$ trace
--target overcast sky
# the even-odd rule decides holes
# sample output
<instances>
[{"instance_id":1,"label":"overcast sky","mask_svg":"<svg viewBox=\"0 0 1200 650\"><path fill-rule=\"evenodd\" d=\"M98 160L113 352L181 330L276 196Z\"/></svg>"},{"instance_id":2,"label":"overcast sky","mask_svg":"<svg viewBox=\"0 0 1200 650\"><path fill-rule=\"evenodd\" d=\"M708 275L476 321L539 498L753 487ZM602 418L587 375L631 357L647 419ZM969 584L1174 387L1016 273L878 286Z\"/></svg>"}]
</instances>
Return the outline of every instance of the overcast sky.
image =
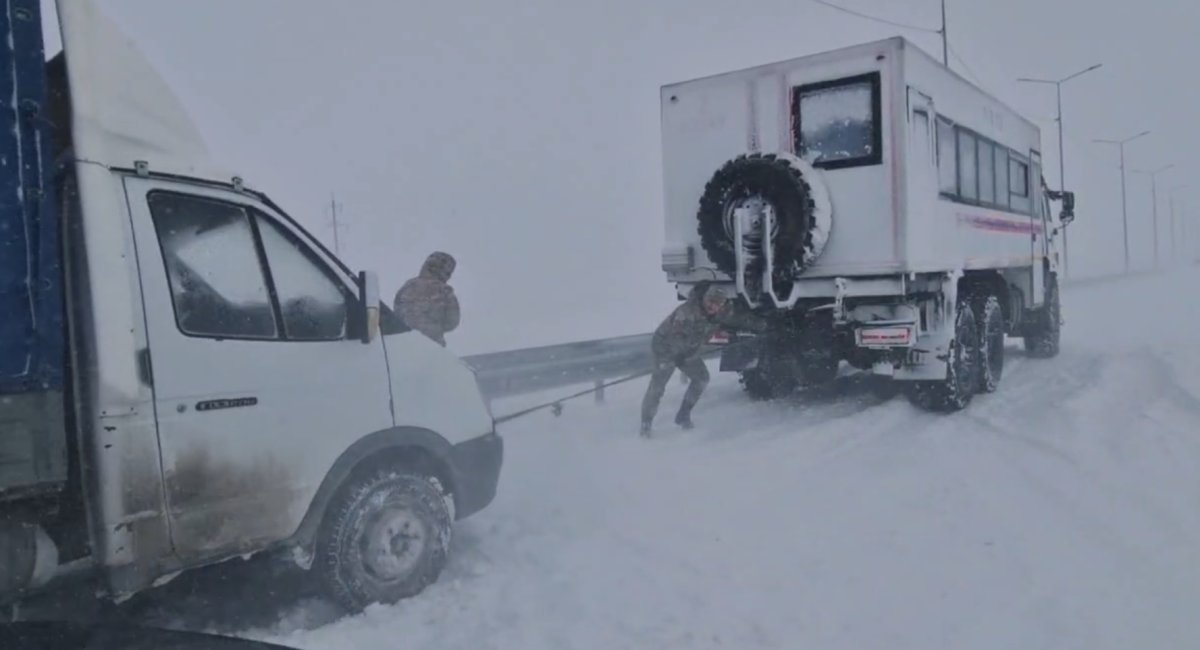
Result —
<instances>
[{"instance_id":1,"label":"overcast sky","mask_svg":"<svg viewBox=\"0 0 1200 650\"><path fill-rule=\"evenodd\" d=\"M101 3L160 68L191 108L214 153L328 243L329 194L336 193L343 217L342 254L352 266L377 270L388 296L434 248L448 250L461 260L455 283L464 304L464 325L450 343L462 353L648 331L675 302L658 264L663 232L658 88L663 84L901 34L939 55L939 37L855 18L807 0L466 0L415 3L392 0L210 0L186 3L155 0L111 0ZM1120 138L1148 128L1155 133L1127 148L1130 167L1180 165L1163 177L1160 215L1164 259L1170 251L1166 190L1185 183L1198 169L1200 93L1187 70L1200 58L1200 3L1174 0L949 0L950 39L963 61L953 65L1042 126L1048 183L1058 185L1053 87L1017 85L1017 76L1057 77L1102 61L1104 68L1064 86L1068 186L1080 192L1078 221L1071 231L1072 271L1079 276L1118 271L1121 264L1120 182L1114 149L1090 143L1093 138ZM938 0L838 0L842 5L904 23L938 27ZM1128 192L1134 265L1152 264L1149 182L1131 174Z\"/></svg>"}]
</instances>

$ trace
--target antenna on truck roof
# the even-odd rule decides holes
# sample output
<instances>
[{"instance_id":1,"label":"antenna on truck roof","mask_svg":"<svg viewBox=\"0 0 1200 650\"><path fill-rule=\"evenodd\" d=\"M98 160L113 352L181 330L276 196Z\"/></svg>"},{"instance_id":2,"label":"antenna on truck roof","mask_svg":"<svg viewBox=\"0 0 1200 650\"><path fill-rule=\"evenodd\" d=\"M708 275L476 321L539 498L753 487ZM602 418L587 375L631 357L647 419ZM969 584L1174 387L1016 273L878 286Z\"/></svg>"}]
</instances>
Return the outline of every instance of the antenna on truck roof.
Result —
<instances>
[{"instance_id":1,"label":"antenna on truck roof","mask_svg":"<svg viewBox=\"0 0 1200 650\"><path fill-rule=\"evenodd\" d=\"M943 53L943 64L949 68L949 50L947 30L946 5L946 0L941 0L941 11L942 23L940 29L934 29L922 26L894 21L854 10L826 0L811 0L816 3L850 15L888 25L905 29L940 35L942 39Z\"/></svg>"}]
</instances>

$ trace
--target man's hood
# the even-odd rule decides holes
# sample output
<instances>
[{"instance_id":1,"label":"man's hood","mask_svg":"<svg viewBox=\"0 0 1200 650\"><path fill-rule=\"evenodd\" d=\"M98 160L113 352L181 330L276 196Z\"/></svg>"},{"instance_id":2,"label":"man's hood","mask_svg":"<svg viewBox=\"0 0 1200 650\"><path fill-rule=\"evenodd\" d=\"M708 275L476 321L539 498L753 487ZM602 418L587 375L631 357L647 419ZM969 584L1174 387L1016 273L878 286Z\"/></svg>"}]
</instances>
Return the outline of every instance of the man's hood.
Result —
<instances>
[{"instance_id":1,"label":"man's hood","mask_svg":"<svg viewBox=\"0 0 1200 650\"><path fill-rule=\"evenodd\" d=\"M442 252L435 252L430 255L423 264L420 275L423 277L432 278L444 282L449 281L456 267L456 260L449 254Z\"/></svg>"}]
</instances>

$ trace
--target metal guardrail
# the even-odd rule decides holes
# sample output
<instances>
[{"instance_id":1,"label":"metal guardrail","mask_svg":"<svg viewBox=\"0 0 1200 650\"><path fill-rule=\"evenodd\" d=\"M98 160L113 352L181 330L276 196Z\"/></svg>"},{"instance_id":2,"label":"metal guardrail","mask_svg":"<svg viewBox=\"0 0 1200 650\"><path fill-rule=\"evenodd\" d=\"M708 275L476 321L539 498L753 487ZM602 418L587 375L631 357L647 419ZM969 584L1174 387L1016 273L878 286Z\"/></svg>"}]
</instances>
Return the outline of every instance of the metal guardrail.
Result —
<instances>
[{"instance_id":1,"label":"metal guardrail","mask_svg":"<svg viewBox=\"0 0 1200 650\"><path fill-rule=\"evenodd\" d=\"M650 346L652 334L642 334L468 356L463 359L475 369L480 387L487 399L496 399L575 385L595 384L649 370L654 362ZM1103 276L1064 281L1064 286L1084 286L1121 280L1139 274ZM719 349L710 346L704 351L705 356L715 354Z\"/></svg>"},{"instance_id":2,"label":"metal guardrail","mask_svg":"<svg viewBox=\"0 0 1200 650\"><path fill-rule=\"evenodd\" d=\"M572 385L596 383L649 370L653 363L650 334L643 334L469 356L463 359L475 369L480 387L486 397L492 399L529 393Z\"/></svg>"}]
</instances>

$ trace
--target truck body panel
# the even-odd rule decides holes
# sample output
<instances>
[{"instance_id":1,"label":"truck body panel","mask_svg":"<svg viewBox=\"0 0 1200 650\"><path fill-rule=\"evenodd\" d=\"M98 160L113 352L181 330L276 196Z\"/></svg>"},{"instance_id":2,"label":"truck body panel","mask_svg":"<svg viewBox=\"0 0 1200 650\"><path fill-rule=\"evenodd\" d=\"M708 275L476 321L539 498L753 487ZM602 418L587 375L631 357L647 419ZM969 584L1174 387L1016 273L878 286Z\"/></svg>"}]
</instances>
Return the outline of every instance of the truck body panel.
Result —
<instances>
[{"instance_id":1,"label":"truck body panel","mask_svg":"<svg viewBox=\"0 0 1200 650\"><path fill-rule=\"evenodd\" d=\"M823 253L798 277L799 282L822 278L1028 267L1046 254L1047 219L1042 201L1039 164L1039 128L902 38L896 38L662 87L661 91L666 225L664 261L688 248L694 265L669 271L670 280L684 283L730 277L716 269L701 245L697 229L697 209L708 180L723 163L745 153L797 153L803 113L799 98L809 91L857 81L874 86L872 117L878 147L868 161L849 165L817 163L815 181L826 185L833 202L833 227ZM959 152L958 131L965 131L964 156L987 151L990 159L971 174L988 173L991 189L980 184L969 192L957 192L959 174L970 170L938 168L955 164L945 154ZM1022 195L994 186L1009 179L994 171L1003 154L1003 166L1018 165L1025 177ZM950 191L941 184L950 171ZM980 191L993 198L980 200ZM962 182L980 182L968 176Z\"/></svg>"},{"instance_id":2,"label":"truck body panel","mask_svg":"<svg viewBox=\"0 0 1200 650\"><path fill-rule=\"evenodd\" d=\"M1029 164L1040 148L1040 131L1036 126L960 76L950 71L915 46L907 45L904 49L906 84L910 90L932 98L933 113L930 118L934 146L932 165L909 165L908 170L911 175L932 173L935 182L949 152L947 122L983 137L975 140L974 148L982 171L991 170L991 200L951 198L936 184L933 218L928 217L928 181L921 193L911 192L906 232L908 271L932 271L950 269L985 269L1029 266L1033 261L1032 239L1043 231L1042 211L1033 209L1040 197L1040 171ZM996 181L1009 178L1007 173L997 173L997 160L1001 158L1011 167L1010 155L996 155L996 144L1023 158L1028 192L1022 197L1011 191L1011 187L995 187ZM910 108L908 117L911 135L918 128ZM986 188L981 174L977 194L984 194ZM956 141L954 147L961 154L965 145ZM991 164L983 165L985 155L991 158ZM1008 194L1005 201L998 200L998 194Z\"/></svg>"},{"instance_id":3,"label":"truck body panel","mask_svg":"<svg viewBox=\"0 0 1200 650\"><path fill-rule=\"evenodd\" d=\"M889 41L767 65L663 87L661 92L667 248L690 245L698 262L691 274L699 279L712 279L715 266L707 259L697 234L696 211L706 183L723 163L743 153L796 152L792 97L796 88L833 79L875 73L880 75L880 101L894 96L896 44ZM824 252L806 274L810 277L882 274L903 270L897 242L900 224L890 197L897 186L894 162L887 155L876 165L820 172L834 199L835 224ZM881 140L889 144L900 135L891 120L881 120ZM884 150L897 150L890 144Z\"/></svg>"}]
</instances>

